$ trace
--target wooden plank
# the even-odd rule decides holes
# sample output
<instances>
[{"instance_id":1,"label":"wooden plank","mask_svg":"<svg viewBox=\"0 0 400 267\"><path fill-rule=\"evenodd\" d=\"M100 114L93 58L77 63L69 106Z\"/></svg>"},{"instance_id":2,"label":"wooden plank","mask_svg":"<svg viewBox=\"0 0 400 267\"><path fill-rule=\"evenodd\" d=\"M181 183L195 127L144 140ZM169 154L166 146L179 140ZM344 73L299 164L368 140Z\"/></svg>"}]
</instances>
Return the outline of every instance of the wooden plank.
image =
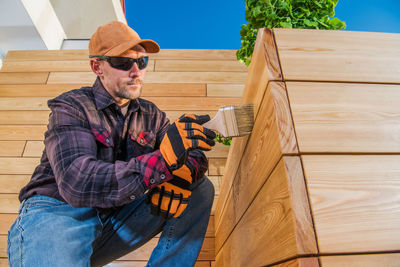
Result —
<instances>
[{"instance_id":1,"label":"wooden plank","mask_svg":"<svg viewBox=\"0 0 400 267\"><path fill-rule=\"evenodd\" d=\"M220 143L216 143L216 145L209 151L204 151L205 155L210 158L227 158L229 152L230 146L225 145Z\"/></svg>"},{"instance_id":2,"label":"wooden plank","mask_svg":"<svg viewBox=\"0 0 400 267\"><path fill-rule=\"evenodd\" d=\"M0 235L0 257L5 257L6 259L7 255L7 236L5 235Z\"/></svg>"},{"instance_id":3,"label":"wooden plank","mask_svg":"<svg viewBox=\"0 0 400 267\"><path fill-rule=\"evenodd\" d=\"M215 192L215 195L219 195L220 185L220 177L222 176L218 176L212 175L207 177L209 178L207 179L211 179L210 180L213 184Z\"/></svg>"},{"instance_id":4,"label":"wooden plank","mask_svg":"<svg viewBox=\"0 0 400 267\"><path fill-rule=\"evenodd\" d=\"M256 118L269 83L271 81L282 80L282 76L274 38L271 30L267 29L260 29L257 34L257 38L249 70L243 95L243 103L254 103L254 114ZM248 136L241 137L233 139L227 162L227 171L224 177L221 189L219 203L217 203L216 214L217 221L219 221L220 215L227 198L227 196L237 172L239 165L241 159L248 141Z\"/></svg>"},{"instance_id":5,"label":"wooden plank","mask_svg":"<svg viewBox=\"0 0 400 267\"><path fill-rule=\"evenodd\" d=\"M120 260L126 261L129 260L135 260L133 261L141 260L145 260L149 259L150 256L153 249L157 244L158 240L158 238L153 238L147 243L141 247L134 251L120 258ZM202 260L214 260L215 256L214 242L214 238L205 238L199 255L197 260L201 261Z\"/></svg>"},{"instance_id":6,"label":"wooden plank","mask_svg":"<svg viewBox=\"0 0 400 267\"><path fill-rule=\"evenodd\" d=\"M90 65L89 59L84 60L58 60L46 61L42 60L36 61L6 61L1 68L1 72L49 72L53 71L62 72L88 72L92 71ZM147 67L147 71L154 71L154 60L149 60L149 63Z\"/></svg>"},{"instance_id":7,"label":"wooden plank","mask_svg":"<svg viewBox=\"0 0 400 267\"><path fill-rule=\"evenodd\" d=\"M12 84L10 85L0 85L0 97L54 97L62 93L70 90L79 88L83 86L87 86L91 84L22 84L24 85L18 84Z\"/></svg>"},{"instance_id":8,"label":"wooden plank","mask_svg":"<svg viewBox=\"0 0 400 267\"><path fill-rule=\"evenodd\" d=\"M55 97L64 92L74 89L78 89L84 86L92 86L89 82L88 84L40 84L18 85L0 85L0 97ZM143 88L142 97L149 96L206 96L206 84L159 84L144 84Z\"/></svg>"},{"instance_id":9,"label":"wooden plank","mask_svg":"<svg viewBox=\"0 0 400 267\"><path fill-rule=\"evenodd\" d=\"M302 157L310 198L319 246L320 253L340 253L394 251L400 248L400 240L392 237L400 236L400 155L306 155Z\"/></svg>"},{"instance_id":10,"label":"wooden plank","mask_svg":"<svg viewBox=\"0 0 400 267\"><path fill-rule=\"evenodd\" d=\"M156 104L160 109L165 111L170 110L175 110L173 111L182 110L182 111L195 110L200 111L217 110L221 107L231 105L236 105L241 102L241 98L222 98L200 97L163 97L146 97L144 98ZM46 97L20 97L16 98L0 98L0 110L50 110L47 106L47 101L50 99Z\"/></svg>"},{"instance_id":11,"label":"wooden plank","mask_svg":"<svg viewBox=\"0 0 400 267\"><path fill-rule=\"evenodd\" d=\"M317 254L317 249L311 222L311 217L307 201L299 202L307 198L305 185L299 157L283 157L279 162L274 170L266 182L261 188L246 212L237 224L221 249L217 254L216 261L217 266L263 266L287 259L302 255ZM233 206L238 205L242 201L240 195L235 195L240 192L234 191L235 196ZM218 241L220 233L217 228L216 239L216 248L220 246ZM290 195L296 191L301 197ZM246 244L246 249L243 249L243 244Z\"/></svg>"},{"instance_id":12,"label":"wooden plank","mask_svg":"<svg viewBox=\"0 0 400 267\"><path fill-rule=\"evenodd\" d=\"M299 258L292 260L284 262L284 263L273 265L275 267L314 267L318 267L320 266L318 260L318 258L314 257L310 258Z\"/></svg>"},{"instance_id":13,"label":"wooden plank","mask_svg":"<svg viewBox=\"0 0 400 267\"><path fill-rule=\"evenodd\" d=\"M400 83L400 34L341 31L325 31L305 29L274 29L277 46L284 76L286 80L342 81L365 82Z\"/></svg>"},{"instance_id":14,"label":"wooden plank","mask_svg":"<svg viewBox=\"0 0 400 267\"><path fill-rule=\"evenodd\" d=\"M287 86L299 145L302 152L366 152L370 153L393 152L400 152L400 104L400 85L327 83L288 82Z\"/></svg>"},{"instance_id":15,"label":"wooden plank","mask_svg":"<svg viewBox=\"0 0 400 267\"><path fill-rule=\"evenodd\" d=\"M0 174L0 193L19 193L22 187L26 185L32 176L28 174L24 175L6 175Z\"/></svg>"},{"instance_id":16,"label":"wooden plank","mask_svg":"<svg viewBox=\"0 0 400 267\"><path fill-rule=\"evenodd\" d=\"M24 72L12 73L6 73L0 72L0 84L45 84L50 73L46 72L28 73Z\"/></svg>"},{"instance_id":17,"label":"wooden plank","mask_svg":"<svg viewBox=\"0 0 400 267\"><path fill-rule=\"evenodd\" d=\"M7 157L3 157L5 158L0 158L0 174L5 174L10 175L14 174L23 175L29 175L33 173L34 169L38 164L41 160L38 158L23 158Z\"/></svg>"},{"instance_id":18,"label":"wooden plank","mask_svg":"<svg viewBox=\"0 0 400 267\"><path fill-rule=\"evenodd\" d=\"M106 265L108 267L144 267L147 265L147 261L121 261L117 260L119 261L115 261ZM195 267L210 267L210 261L197 261L194 266Z\"/></svg>"},{"instance_id":19,"label":"wooden plank","mask_svg":"<svg viewBox=\"0 0 400 267\"><path fill-rule=\"evenodd\" d=\"M23 157L41 157L44 150L44 142L42 141L27 141L26 144L25 148L23 152Z\"/></svg>"},{"instance_id":20,"label":"wooden plank","mask_svg":"<svg viewBox=\"0 0 400 267\"><path fill-rule=\"evenodd\" d=\"M400 253L390 253L388 254L381 254L359 255L333 256L326 256L320 257L321 264L325 267L339 267L343 266L356 267L373 267L377 266L392 267L396 267L400 266Z\"/></svg>"},{"instance_id":21,"label":"wooden plank","mask_svg":"<svg viewBox=\"0 0 400 267\"><path fill-rule=\"evenodd\" d=\"M22 124L35 125L47 125L50 112L50 110L42 110L44 111L36 110L30 111L0 111L0 125L18 125ZM172 122L179 118L181 116L186 113L202 115L208 114L212 117L214 117L217 109L213 110L181 110L177 111L171 110L165 110L167 116L170 120Z\"/></svg>"},{"instance_id":22,"label":"wooden plank","mask_svg":"<svg viewBox=\"0 0 400 267\"><path fill-rule=\"evenodd\" d=\"M43 125L0 125L0 140L14 141L23 140L43 140L44 138L44 133L47 129L47 127Z\"/></svg>"},{"instance_id":23,"label":"wooden plank","mask_svg":"<svg viewBox=\"0 0 400 267\"><path fill-rule=\"evenodd\" d=\"M208 175L212 176L216 176L223 175L226 162L226 158L209 158L209 162Z\"/></svg>"},{"instance_id":24,"label":"wooden plank","mask_svg":"<svg viewBox=\"0 0 400 267\"><path fill-rule=\"evenodd\" d=\"M274 100L274 98L277 94L272 94L273 88L283 91L281 82L271 82L264 96L260 109L256 118L253 130L241 159L235 161L238 166L227 165L227 169L231 176L224 176L220 196L226 199L222 202L217 204L216 213L217 248L218 250L254 197L257 191L265 181L281 157L283 153L294 154L292 150L295 146L281 145L286 143L295 144L288 136L288 132L292 138L295 134L290 134L293 130L287 118L291 116L284 115L289 112L289 108L282 98ZM241 201L234 207L224 203L233 202L237 197ZM233 190L232 199L228 198L229 190ZM234 220L223 219L224 215L228 218L234 218ZM238 152L232 147L231 149L232 153ZM233 167L238 171L236 173L232 172ZM234 164L229 161L229 155L227 164ZM279 108L277 113L275 106ZM225 179L229 179L227 183Z\"/></svg>"},{"instance_id":25,"label":"wooden plank","mask_svg":"<svg viewBox=\"0 0 400 267\"><path fill-rule=\"evenodd\" d=\"M244 83L248 73L242 72L148 72L145 77L144 82L147 83ZM71 83L93 83L96 77L93 72L50 72L49 78L47 82L48 84L60 83L64 84Z\"/></svg>"},{"instance_id":26,"label":"wooden plank","mask_svg":"<svg viewBox=\"0 0 400 267\"><path fill-rule=\"evenodd\" d=\"M0 267L8 267L9 265L8 266L8 262L7 258L0 258Z\"/></svg>"},{"instance_id":27,"label":"wooden plank","mask_svg":"<svg viewBox=\"0 0 400 267\"><path fill-rule=\"evenodd\" d=\"M160 60L162 59L156 61L155 67L155 71L162 72L226 72L224 71L231 72L247 72L247 67L243 64L236 60L232 61L224 60L184 60L180 59L174 60Z\"/></svg>"},{"instance_id":28,"label":"wooden plank","mask_svg":"<svg viewBox=\"0 0 400 267\"><path fill-rule=\"evenodd\" d=\"M0 111L0 125L19 125L23 124L34 125L45 125L48 123L49 113L50 115L50 110L44 111L36 111L38 110L30 111L12 111L2 110L4 111Z\"/></svg>"},{"instance_id":29,"label":"wooden plank","mask_svg":"<svg viewBox=\"0 0 400 267\"><path fill-rule=\"evenodd\" d=\"M88 59L88 49L75 49L73 50L28 50L8 51L6 56L4 62L13 61L42 60L83 60ZM204 49L161 49L159 53L155 54L149 54L151 59L196 59L205 60L203 59L212 60L236 60L236 50L226 50Z\"/></svg>"},{"instance_id":30,"label":"wooden plank","mask_svg":"<svg viewBox=\"0 0 400 267\"><path fill-rule=\"evenodd\" d=\"M244 86L243 84L207 84L207 96L212 97L241 97L243 96Z\"/></svg>"},{"instance_id":31,"label":"wooden plank","mask_svg":"<svg viewBox=\"0 0 400 267\"><path fill-rule=\"evenodd\" d=\"M7 235L9 230L11 226L14 222L17 217L17 214L0 214L0 235Z\"/></svg>"},{"instance_id":32,"label":"wooden plank","mask_svg":"<svg viewBox=\"0 0 400 267\"><path fill-rule=\"evenodd\" d=\"M13 157L22 156L22 153L24 149L25 143L25 141L0 141L0 157Z\"/></svg>"},{"instance_id":33,"label":"wooden plank","mask_svg":"<svg viewBox=\"0 0 400 267\"><path fill-rule=\"evenodd\" d=\"M0 194L0 213L10 213L8 214L15 213L13 214L18 213L20 203L18 199L18 194Z\"/></svg>"}]
</instances>

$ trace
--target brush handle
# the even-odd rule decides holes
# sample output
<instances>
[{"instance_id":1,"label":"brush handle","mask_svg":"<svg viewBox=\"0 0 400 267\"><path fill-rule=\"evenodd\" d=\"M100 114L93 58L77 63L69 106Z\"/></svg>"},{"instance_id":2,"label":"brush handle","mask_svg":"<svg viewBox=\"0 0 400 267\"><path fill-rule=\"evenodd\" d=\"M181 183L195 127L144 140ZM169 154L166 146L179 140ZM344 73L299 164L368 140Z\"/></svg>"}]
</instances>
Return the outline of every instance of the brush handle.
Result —
<instances>
[{"instance_id":1,"label":"brush handle","mask_svg":"<svg viewBox=\"0 0 400 267\"><path fill-rule=\"evenodd\" d=\"M225 125L225 121L222 113L221 110L219 110L214 118L207 122L201 125L204 127L218 132L224 136L228 135L227 134L226 128Z\"/></svg>"}]
</instances>

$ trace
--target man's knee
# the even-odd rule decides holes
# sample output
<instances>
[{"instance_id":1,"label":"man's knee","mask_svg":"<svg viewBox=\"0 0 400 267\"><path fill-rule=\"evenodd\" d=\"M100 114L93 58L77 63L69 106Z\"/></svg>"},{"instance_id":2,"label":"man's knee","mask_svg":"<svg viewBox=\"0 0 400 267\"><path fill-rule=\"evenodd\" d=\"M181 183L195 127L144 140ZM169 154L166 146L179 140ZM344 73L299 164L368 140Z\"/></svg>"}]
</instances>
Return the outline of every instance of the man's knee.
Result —
<instances>
[{"instance_id":1,"label":"man's knee","mask_svg":"<svg viewBox=\"0 0 400 267\"><path fill-rule=\"evenodd\" d=\"M201 199L200 203L207 206L211 207L213 203L215 191L212 183L208 178L207 176L204 176L204 178L197 182L199 183L194 187L193 192L196 196L196 199Z\"/></svg>"}]
</instances>

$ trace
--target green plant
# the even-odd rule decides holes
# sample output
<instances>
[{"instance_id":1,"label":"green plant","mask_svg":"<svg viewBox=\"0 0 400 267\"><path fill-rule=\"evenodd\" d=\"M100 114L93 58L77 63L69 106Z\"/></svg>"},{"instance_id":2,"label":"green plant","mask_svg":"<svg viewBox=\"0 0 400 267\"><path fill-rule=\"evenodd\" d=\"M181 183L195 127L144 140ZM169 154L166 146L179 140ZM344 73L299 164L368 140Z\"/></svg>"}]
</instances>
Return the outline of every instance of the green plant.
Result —
<instances>
[{"instance_id":1,"label":"green plant","mask_svg":"<svg viewBox=\"0 0 400 267\"><path fill-rule=\"evenodd\" d=\"M214 140L217 142L221 143L225 145L230 146L230 145L232 141L232 139L227 137L225 137L217 133L216 132L216 136Z\"/></svg>"},{"instance_id":2,"label":"green plant","mask_svg":"<svg viewBox=\"0 0 400 267\"><path fill-rule=\"evenodd\" d=\"M241 26L241 38L242 42L241 47L236 53L238 60L249 66L255 43L258 29L261 28L299 28L336 30L345 28L345 23L337 18L332 18L335 13L334 9L339 0L245 0L246 7L245 14L245 18L249 23Z\"/></svg>"}]
</instances>

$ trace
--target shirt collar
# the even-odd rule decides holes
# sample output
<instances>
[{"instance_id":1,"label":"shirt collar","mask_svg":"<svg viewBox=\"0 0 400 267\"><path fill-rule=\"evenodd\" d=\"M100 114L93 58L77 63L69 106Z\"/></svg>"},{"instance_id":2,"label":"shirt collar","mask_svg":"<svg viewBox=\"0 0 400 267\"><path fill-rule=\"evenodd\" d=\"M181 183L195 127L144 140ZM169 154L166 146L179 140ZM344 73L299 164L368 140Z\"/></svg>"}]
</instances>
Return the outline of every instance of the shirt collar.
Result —
<instances>
[{"instance_id":1,"label":"shirt collar","mask_svg":"<svg viewBox=\"0 0 400 267\"><path fill-rule=\"evenodd\" d=\"M101 110L106 108L113 104L117 105L112 97L104 87L102 83L101 82L99 77L97 77L97 78L93 85L93 92L97 110ZM131 109L135 111L138 109L145 111L146 109L142 103L142 101L137 100L139 99L135 99L130 102L128 109L128 113Z\"/></svg>"}]
</instances>

